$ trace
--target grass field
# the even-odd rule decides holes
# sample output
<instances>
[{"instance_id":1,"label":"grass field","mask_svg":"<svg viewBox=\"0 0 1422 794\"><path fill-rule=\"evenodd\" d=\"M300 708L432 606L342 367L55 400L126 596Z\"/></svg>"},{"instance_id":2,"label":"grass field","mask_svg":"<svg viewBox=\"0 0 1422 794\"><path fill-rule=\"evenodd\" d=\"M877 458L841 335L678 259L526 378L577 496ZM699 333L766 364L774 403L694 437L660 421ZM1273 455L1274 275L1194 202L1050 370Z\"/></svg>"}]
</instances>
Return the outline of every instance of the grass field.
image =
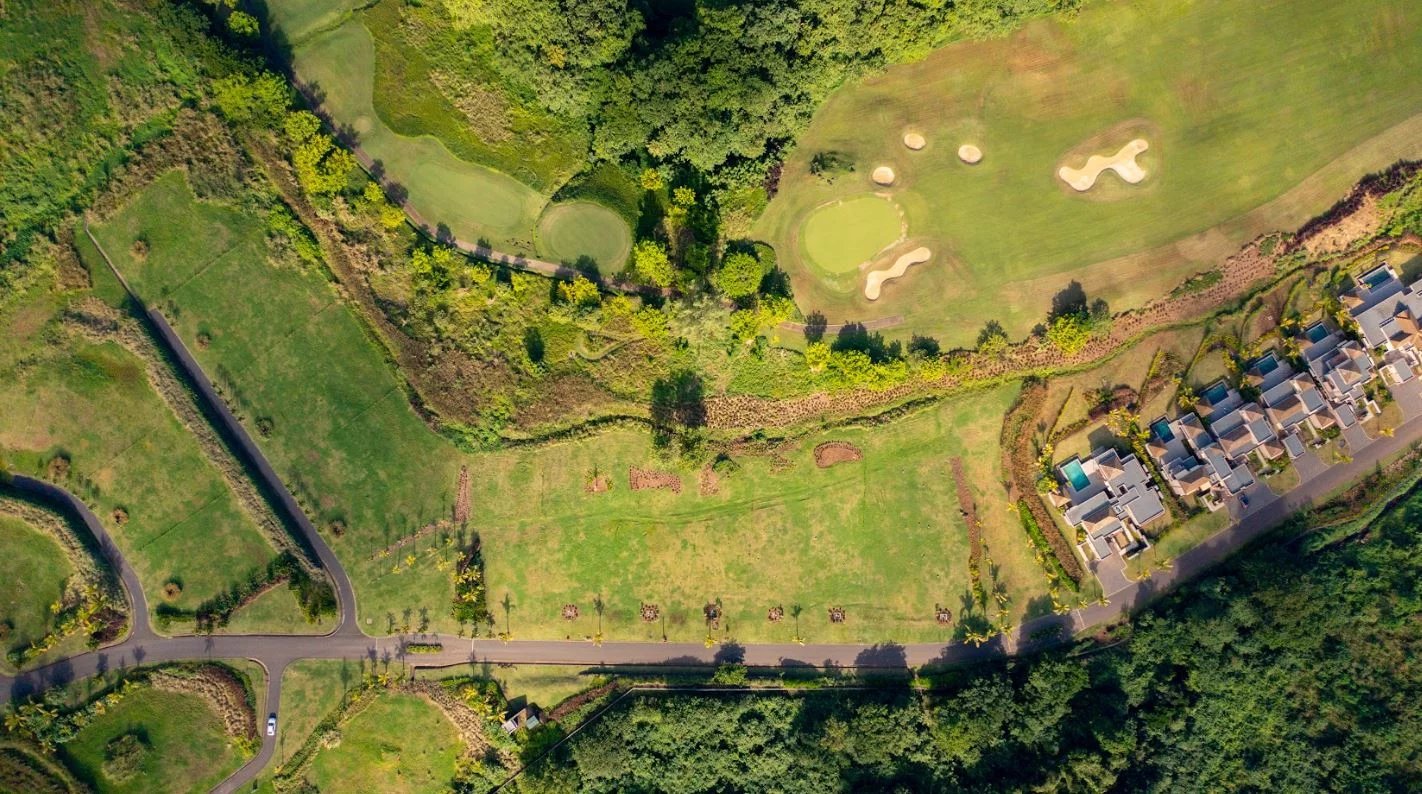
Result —
<instances>
[{"instance_id":1,"label":"grass field","mask_svg":"<svg viewBox=\"0 0 1422 794\"><path fill-rule=\"evenodd\" d=\"M370 0L270 0L265 3L269 24L280 30L288 44L296 44L313 34L337 25L354 11L367 5Z\"/></svg>"},{"instance_id":2,"label":"grass field","mask_svg":"<svg viewBox=\"0 0 1422 794\"><path fill-rule=\"evenodd\" d=\"M50 604L60 600L64 582L76 572L60 545L45 532L15 517L0 514L0 621L9 628L3 649L23 647L46 634L52 627Z\"/></svg>"},{"instance_id":3,"label":"grass field","mask_svg":"<svg viewBox=\"0 0 1422 794\"><path fill-rule=\"evenodd\" d=\"M343 727L339 745L319 751L311 763L308 777L321 791L342 792L365 790L377 783L380 791L392 794L416 794L448 791L455 772L455 762L463 748L455 728L436 706L417 696L400 693L385 693Z\"/></svg>"},{"instance_id":4,"label":"grass field","mask_svg":"<svg viewBox=\"0 0 1422 794\"><path fill-rule=\"evenodd\" d=\"M239 507L234 496L186 430L147 381L142 362L117 345L50 337L59 300L38 291L0 318L7 341L0 365L0 448L16 471L55 479L84 498L107 527L137 571L155 607L164 584L173 579L183 586L173 605L190 609L275 555L271 546ZM58 477L51 463L57 457L67 457L69 473ZM119 507L128 515L120 527L113 515Z\"/></svg>"},{"instance_id":5,"label":"grass field","mask_svg":"<svg viewBox=\"0 0 1422 794\"><path fill-rule=\"evenodd\" d=\"M1070 21L1037 21L1006 40L959 44L839 91L819 112L786 165L780 191L755 230L779 249L803 310L821 309L832 321L904 314L908 331L937 335L945 344L970 344L985 321L997 319L1016 337L1046 315L1052 295L1073 278L1120 309L1156 297L1263 230L1292 226L1332 204L1357 177L1404 157L1422 156L1422 85L1410 78L1422 68L1422 12L1400 0L1256 2L1149 0L1091 3ZM901 178L890 191L906 210L909 233L945 256L911 273L890 299L871 304L854 292L827 285L800 258L797 242L815 206L873 188L867 175L878 165L891 165ZM1151 145L1139 162L1151 173L1139 186L1128 186L1109 172L1092 191L1077 195L1054 176L1064 157L1112 151L1138 133ZM839 151L854 160L855 172L830 186L809 173L810 158L823 151ZM985 160L971 167L956 158L960 142L981 145ZM910 152L900 140L909 129L925 134L928 148Z\"/></svg>"},{"instance_id":6,"label":"grass field","mask_svg":"<svg viewBox=\"0 0 1422 794\"><path fill-rule=\"evenodd\" d=\"M198 696L143 687L126 696L120 703L88 724L74 740L62 746L61 757L80 779L89 783L100 794L150 794L206 791L236 770L244 760L225 735L219 716ZM136 774L123 780L110 779L103 770L106 744L125 733L138 733L148 748Z\"/></svg>"},{"instance_id":7,"label":"grass field","mask_svg":"<svg viewBox=\"0 0 1422 794\"><path fill-rule=\"evenodd\" d=\"M260 248L260 227L250 216L194 202L177 174L158 181L100 233L140 291L175 305L175 326L202 363L228 387L247 421L265 417L273 430L263 449L321 526L340 520L348 529L332 543L358 586L362 626L375 634L409 625L453 630L449 566L457 552L435 531L382 557L385 547L451 515L459 466L471 469L473 517L468 527L483 538L491 603L501 630L522 637L590 636L598 632L594 599L606 603L601 629L606 638L699 640L705 636L701 608L719 598L726 616L718 636L746 641L805 637L813 641L934 639L946 635L932 620L935 602L955 609L967 589L967 533L959 517L947 458L963 455L976 488L987 541L1016 614L1041 607L1042 577L1024 548L1020 528L1001 497L996 441L1003 411L1016 387L963 396L888 426L832 432L809 438L787 456L788 468L752 457L712 495L699 495L695 472L682 472L683 492L629 491L629 467L661 469L645 432L617 431L562 445L466 456L428 430L414 414L382 356L319 272L271 266ZM864 462L816 469L810 449L823 440L847 440L864 450ZM803 608L801 624L766 622L767 608ZM586 479L595 468L613 479L609 493L587 494ZM636 615L641 602L658 603L666 623L642 623ZM146 233L150 250L141 262L127 255L134 237ZM846 625L830 626L824 610L843 605L851 615ZM577 602L583 616L571 624L558 619L562 605Z\"/></svg>"},{"instance_id":8,"label":"grass field","mask_svg":"<svg viewBox=\"0 0 1422 794\"><path fill-rule=\"evenodd\" d=\"M833 276L855 272L860 264L869 260L900 238L902 221L899 208L893 201L878 195L864 194L850 197L815 209L806 219L800 240L808 264Z\"/></svg>"},{"instance_id":9,"label":"grass field","mask_svg":"<svg viewBox=\"0 0 1422 794\"><path fill-rule=\"evenodd\" d=\"M569 264L578 264L583 257L589 258L601 273L606 274L619 271L625 263L631 248L630 231L622 220L613 210L589 201L573 201L550 205L539 221L539 250L547 258Z\"/></svg>"},{"instance_id":10,"label":"grass field","mask_svg":"<svg viewBox=\"0 0 1422 794\"><path fill-rule=\"evenodd\" d=\"M379 163L386 177L406 190L410 206L432 227L445 226L458 238L468 241L484 241L498 249L531 254L539 253L535 240L539 218L547 203L547 196L504 172L457 157L441 139L428 135L403 136L390 128L375 109L376 49L370 32L359 17L353 17L336 27L304 39L293 50L295 72L321 99L322 106L340 126L354 134L360 147ZM627 225L614 213L575 212L579 222L560 235L555 255L573 259L586 254L609 266L621 265L610 258L630 235ZM560 186L548 185L548 194Z\"/></svg>"}]
</instances>

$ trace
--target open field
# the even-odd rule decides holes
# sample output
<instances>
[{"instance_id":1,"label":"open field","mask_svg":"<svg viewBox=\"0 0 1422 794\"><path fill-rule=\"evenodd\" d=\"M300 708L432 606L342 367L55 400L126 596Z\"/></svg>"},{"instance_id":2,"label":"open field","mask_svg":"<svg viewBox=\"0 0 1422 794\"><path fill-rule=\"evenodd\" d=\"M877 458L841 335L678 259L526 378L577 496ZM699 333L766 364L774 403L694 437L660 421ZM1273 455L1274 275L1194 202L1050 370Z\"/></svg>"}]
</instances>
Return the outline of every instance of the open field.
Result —
<instances>
[{"instance_id":1,"label":"open field","mask_svg":"<svg viewBox=\"0 0 1422 794\"><path fill-rule=\"evenodd\" d=\"M338 24L356 10L368 4L368 0L270 0L265 5L268 15L268 22L273 26L280 29L288 44L298 43L313 34Z\"/></svg>"},{"instance_id":2,"label":"open field","mask_svg":"<svg viewBox=\"0 0 1422 794\"><path fill-rule=\"evenodd\" d=\"M54 626L50 605L60 600L65 581L76 572L60 545L44 531L18 518L0 513L0 624L6 628L6 636L0 651L24 647L46 634Z\"/></svg>"},{"instance_id":3,"label":"open field","mask_svg":"<svg viewBox=\"0 0 1422 794\"><path fill-rule=\"evenodd\" d=\"M78 777L92 785L99 794L149 794L206 791L233 772L244 760L226 736L219 718L202 698L190 694L158 690L144 685L126 696L106 713L95 718L70 742L62 746L61 758ZM137 733L147 747L135 774L124 779L111 778L104 770L105 750L110 741L126 733Z\"/></svg>"},{"instance_id":4,"label":"open field","mask_svg":"<svg viewBox=\"0 0 1422 794\"><path fill-rule=\"evenodd\" d=\"M338 746L319 751L311 763L308 778L322 791L340 792L365 790L377 781L381 791L393 794L410 794L447 791L455 772L456 760L463 748L455 728L436 706L415 695L391 692L381 694L373 703L344 726Z\"/></svg>"},{"instance_id":5,"label":"open field","mask_svg":"<svg viewBox=\"0 0 1422 794\"><path fill-rule=\"evenodd\" d=\"M170 604L191 609L274 556L274 551L188 433L147 380L142 362L115 343L95 344L71 337L55 327L59 301L38 290L0 319L8 344L0 364L0 448L15 470L54 480L81 495L105 524L142 579L151 605L159 604L165 582L180 582L182 591Z\"/></svg>"},{"instance_id":6,"label":"open field","mask_svg":"<svg viewBox=\"0 0 1422 794\"><path fill-rule=\"evenodd\" d=\"M1422 88L1408 76L1422 70L1422 50L1411 45L1422 33L1422 13L1398 0L1230 3L1151 1L1091 3L1073 21L1038 21L1007 39L954 45L841 90L821 109L786 164L780 192L756 227L757 235L776 244L804 311L823 310L831 321L905 315L902 331L935 334L948 345L971 343L982 323L997 319L1017 337L1046 315L1052 295L1074 278L1119 309L1156 297L1263 230L1289 227L1326 208L1357 178L1401 158L1422 156ZM878 165L892 166L899 179L889 191L906 211L910 235L944 256L886 288L885 297L872 305L847 285L817 278L814 266L799 260L809 241L796 243L814 209L827 201L873 189L868 172ZM1138 160L1148 177L1130 186L1108 171L1090 191L1078 194L1056 178L1058 166L1113 152L1136 136L1150 141ZM814 154L831 151L846 155L857 168L829 185L808 172ZM983 147L984 159L971 167L958 159L957 148L967 141ZM908 129L923 133L928 143L921 152L906 149L901 138Z\"/></svg>"},{"instance_id":7,"label":"open field","mask_svg":"<svg viewBox=\"0 0 1422 794\"><path fill-rule=\"evenodd\" d=\"M237 403L245 422L264 417L271 435L260 443L322 528L341 522L344 534L330 538L359 588L362 626L375 633L425 625L451 630L452 565L473 531L482 536L495 629L523 637L591 636L599 632L594 600L605 603L601 631L606 638L700 639L707 635L701 609L719 599L724 615L716 637L747 641L804 637L813 641L938 639L950 633L934 624L933 606L942 602L958 613L967 584L967 532L959 517L947 459L960 454L970 468L988 545L1016 615L1040 608L1044 581L1021 541L1021 530L1002 500L996 443L1001 417L1015 386L955 398L892 424L811 435L777 461L747 456L712 494L701 495L696 471L678 471L682 492L629 490L629 469L674 470L676 465L657 460L646 431L617 430L567 444L465 456L420 423L380 353L319 273L269 264L252 219L192 200L178 175L159 180L100 233L138 289L175 307L175 327ZM832 439L862 448L865 460L821 470L813 465L812 447ZM462 530L450 523L460 465L471 470L472 519ZM151 226L149 254L139 262L128 255L132 240ZM612 479L611 492L590 494L585 488L594 470ZM831 605L848 609L847 623L832 627L825 615ZM645 623L637 615L641 603L658 604L659 620ZM564 603L578 603L582 617L567 623L558 616ZM786 619L770 624L765 611L783 605ZM797 605L804 611L798 627L790 614Z\"/></svg>"},{"instance_id":8,"label":"open field","mask_svg":"<svg viewBox=\"0 0 1422 794\"><path fill-rule=\"evenodd\" d=\"M579 223L559 236L551 249L539 250L535 243L537 223L547 204L547 196L506 173L457 157L441 139L427 135L404 136L391 129L377 112L374 101L376 49L369 29L355 16L335 28L307 38L293 49L293 66L300 80L320 99L321 106L380 166L387 179L406 191L408 203L432 227L446 226L459 239L485 242L498 249L531 254L537 252L574 260L586 254L611 270L622 263L610 258L622 248L617 241L630 237L630 230L615 213L580 213Z\"/></svg>"}]
</instances>

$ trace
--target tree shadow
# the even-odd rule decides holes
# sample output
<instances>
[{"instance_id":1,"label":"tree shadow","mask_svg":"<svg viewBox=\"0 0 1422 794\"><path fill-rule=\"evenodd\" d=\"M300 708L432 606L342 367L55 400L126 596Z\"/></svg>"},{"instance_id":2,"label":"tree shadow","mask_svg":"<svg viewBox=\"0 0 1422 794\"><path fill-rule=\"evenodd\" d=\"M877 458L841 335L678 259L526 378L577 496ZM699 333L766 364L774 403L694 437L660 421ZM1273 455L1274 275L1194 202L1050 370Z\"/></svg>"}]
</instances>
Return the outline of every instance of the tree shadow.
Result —
<instances>
[{"instance_id":1,"label":"tree shadow","mask_svg":"<svg viewBox=\"0 0 1422 794\"><path fill-rule=\"evenodd\" d=\"M654 441L659 446L665 447L672 439L703 427L706 423L707 416L704 384L700 376L689 370L680 370L654 382L651 391L650 409Z\"/></svg>"},{"instance_id":2,"label":"tree shadow","mask_svg":"<svg viewBox=\"0 0 1422 794\"><path fill-rule=\"evenodd\" d=\"M827 320L824 314L817 310L810 313L806 318L804 326L804 335L808 343L815 343L821 341L825 334L827 326Z\"/></svg>"},{"instance_id":3,"label":"tree shadow","mask_svg":"<svg viewBox=\"0 0 1422 794\"><path fill-rule=\"evenodd\" d=\"M941 345L936 338L918 334L913 334L908 345L908 351L912 354L924 358L936 358L941 355Z\"/></svg>"},{"instance_id":4,"label":"tree shadow","mask_svg":"<svg viewBox=\"0 0 1422 794\"><path fill-rule=\"evenodd\" d=\"M1086 314L1088 310L1088 299L1083 287L1078 281L1073 280L1053 297L1049 319L1054 319L1065 316Z\"/></svg>"},{"instance_id":5,"label":"tree shadow","mask_svg":"<svg viewBox=\"0 0 1422 794\"><path fill-rule=\"evenodd\" d=\"M545 343L540 331L534 327L529 327L524 331L523 340L525 351L530 361L536 365L542 364L544 360L546 351Z\"/></svg>"},{"instance_id":6,"label":"tree shadow","mask_svg":"<svg viewBox=\"0 0 1422 794\"><path fill-rule=\"evenodd\" d=\"M831 349L837 352L855 351L863 353L875 364L902 357L902 345L899 341L887 342L881 332L871 332L861 323L849 323L842 328L831 345Z\"/></svg>"}]
</instances>

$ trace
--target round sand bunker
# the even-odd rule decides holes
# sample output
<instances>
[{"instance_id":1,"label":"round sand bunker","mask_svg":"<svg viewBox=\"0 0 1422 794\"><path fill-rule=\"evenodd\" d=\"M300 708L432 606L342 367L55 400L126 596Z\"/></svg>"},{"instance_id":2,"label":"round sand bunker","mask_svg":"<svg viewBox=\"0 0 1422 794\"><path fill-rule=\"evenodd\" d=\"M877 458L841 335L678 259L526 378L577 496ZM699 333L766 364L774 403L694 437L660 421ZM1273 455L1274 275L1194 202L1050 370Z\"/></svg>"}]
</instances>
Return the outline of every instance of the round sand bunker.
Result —
<instances>
[{"instance_id":1,"label":"round sand bunker","mask_svg":"<svg viewBox=\"0 0 1422 794\"><path fill-rule=\"evenodd\" d=\"M968 164L975 164L981 161L983 157L983 152L977 146L970 144L964 144L958 148L958 155L961 160Z\"/></svg>"},{"instance_id":2,"label":"round sand bunker","mask_svg":"<svg viewBox=\"0 0 1422 794\"><path fill-rule=\"evenodd\" d=\"M875 168L871 175L872 180L879 185L888 186L893 184L896 178L894 170L887 166L880 166Z\"/></svg>"},{"instance_id":3,"label":"round sand bunker","mask_svg":"<svg viewBox=\"0 0 1422 794\"><path fill-rule=\"evenodd\" d=\"M903 138L904 145L911 150L922 150L926 145L926 139L921 134L915 133L906 133Z\"/></svg>"}]
</instances>

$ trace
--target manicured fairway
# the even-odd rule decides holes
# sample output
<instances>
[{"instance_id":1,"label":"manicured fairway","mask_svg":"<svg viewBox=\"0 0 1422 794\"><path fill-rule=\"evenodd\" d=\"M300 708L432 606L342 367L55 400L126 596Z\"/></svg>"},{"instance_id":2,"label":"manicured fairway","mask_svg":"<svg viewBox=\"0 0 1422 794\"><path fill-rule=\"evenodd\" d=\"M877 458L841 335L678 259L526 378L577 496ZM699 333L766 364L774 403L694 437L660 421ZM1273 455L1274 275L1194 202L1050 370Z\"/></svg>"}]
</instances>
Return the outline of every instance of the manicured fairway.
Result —
<instances>
[{"instance_id":1,"label":"manicured fairway","mask_svg":"<svg viewBox=\"0 0 1422 794\"><path fill-rule=\"evenodd\" d=\"M1074 279L1121 309L1155 297L1262 231L1293 226L1335 202L1353 181L1400 158L1422 156L1422 47L1422 12L1400 0L1254 2L1148 0L1091 3L1070 20L1036 22L1006 40L955 45L842 90L819 112L786 165L778 194L756 231L775 244L791 274L803 310L822 309L832 321L904 314L908 331L935 334L948 344L970 344L986 320L999 319L1015 337L1024 333L1048 311L1052 294ZM891 298L872 304L821 280L813 239L795 240L824 201L872 189L867 172L879 163L892 163L901 180L890 190L906 210L910 234L947 257L909 274ZM1149 175L1140 185L1127 185L1109 172L1087 193L1075 193L1055 176L1066 155L1078 167L1089 153L1110 154L1133 137L1144 137L1151 147L1138 159ZM831 149L853 158L857 171L830 186L808 173L811 157ZM984 161L970 167L957 159L958 146L969 141L983 148ZM908 130L924 133L929 145L916 153L902 144ZM815 262L795 261L807 250Z\"/></svg>"},{"instance_id":2,"label":"manicured fairway","mask_svg":"<svg viewBox=\"0 0 1422 794\"><path fill-rule=\"evenodd\" d=\"M539 222L539 240L542 253L553 260L572 264L587 256L604 273L616 272L623 267L631 246L631 235L626 223L612 210L587 200L549 205Z\"/></svg>"},{"instance_id":3,"label":"manicured fairway","mask_svg":"<svg viewBox=\"0 0 1422 794\"><path fill-rule=\"evenodd\" d=\"M321 791L341 792L366 790L376 781L380 791L392 794L416 794L448 791L462 746L455 728L436 706L417 696L398 693L385 693L343 727L339 745L319 752L311 763L309 777Z\"/></svg>"},{"instance_id":4,"label":"manicured fairway","mask_svg":"<svg viewBox=\"0 0 1422 794\"><path fill-rule=\"evenodd\" d=\"M860 264L870 259L899 238L901 231L901 217L899 207L892 201L877 195L858 195L817 208L808 215L800 235L800 239L809 264L831 274L854 272Z\"/></svg>"},{"instance_id":5,"label":"manicured fairway","mask_svg":"<svg viewBox=\"0 0 1422 794\"><path fill-rule=\"evenodd\" d=\"M368 4L369 0L270 0L264 4L268 14L268 24L280 30L287 43L294 44L313 34L339 23L343 17Z\"/></svg>"},{"instance_id":6,"label":"manicured fairway","mask_svg":"<svg viewBox=\"0 0 1422 794\"><path fill-rule=\"evenodd\" d=\"M127 695L115 706L89 723L74 740L61 746L62 759L81 779L90 782L100 794L152 794L206 791L236 770L243 760L225 733L218 715L197 695L156 690L145 686ZM136 773L122 781L113 779L104 773L105 748L110 741L124 734L135 732L143 737L148 748Z\"/></svg>"},{"instance_id":7,"label":"manicured fairway","mask_svg":"<svg viewBox=\"0 0 1422 794\"><path fill-rule=\"evenodd\" d=\"M140 289L176 305L176 326L207 370L220 374L245 417L270 417L273 431L262 447L321 527L343 521L344 535L330 538L358 587L362 627L376 633L421 625L452 631L450 569L459 548L475 531L482 537L495 629L521 638L591 636L599 631L595 603L605 604L601 628L605 638L699 640L707 636L701 610L719 599L724 612L719 639L789 641L798 633L812 641L930 640L952 635L932 620L935 602L959 612L967 588L967 530L959 514L947 461L962 455L977 493L985 536L1015 616L1042 609L1043 581L1002 498L996 438L1015 386L962 396L890 426L822 433L785 452L787 466L748 456L713 494L701 495L695 471L681 471L682 493L629 490L628 468L676 469L655 455L646 432L614 431L564 444L468 456L422 425L383 358L318 271L268 265L254 218L192 201L179 176L169 175L133 206L154 209L122 218L127 234L188 218L182 257L160 254L156 243L145 260L122 263ZM472 519L464 530L424 532L414 544L391 545L451 515L460 465L471 470ZM811 448L826 440L848 441L862 448L865 461L816 469ZM585 489L593 470L612 478L612 491L596 494ZM658 603L664 622L639 620L640 603ZM828 606L844 606L851 618L837 627L827 621ZM582 616L569 623L558 617L564 603L578 604ZM779 605L788 613L780 623L766 621L767 609ZM804 612L798 627L789 612L798 605ZM198 333L210 335L208 347L196 346ZM117 233L114 248L128 250Z\"/></svg>"},{"instance_id":8,"label":"manicured fairway","mask_svg":"<svg viewBox=\"0 0 1422 794\"><path fill-rule=\"evenodd\" d=\"M50 605L60 600L65 580L75 572L60 545L45 532L17 518L0 513L0 619L10 628L1 650L23 647L47 633L51 625Z\"/></svg>"}]
</instances>

